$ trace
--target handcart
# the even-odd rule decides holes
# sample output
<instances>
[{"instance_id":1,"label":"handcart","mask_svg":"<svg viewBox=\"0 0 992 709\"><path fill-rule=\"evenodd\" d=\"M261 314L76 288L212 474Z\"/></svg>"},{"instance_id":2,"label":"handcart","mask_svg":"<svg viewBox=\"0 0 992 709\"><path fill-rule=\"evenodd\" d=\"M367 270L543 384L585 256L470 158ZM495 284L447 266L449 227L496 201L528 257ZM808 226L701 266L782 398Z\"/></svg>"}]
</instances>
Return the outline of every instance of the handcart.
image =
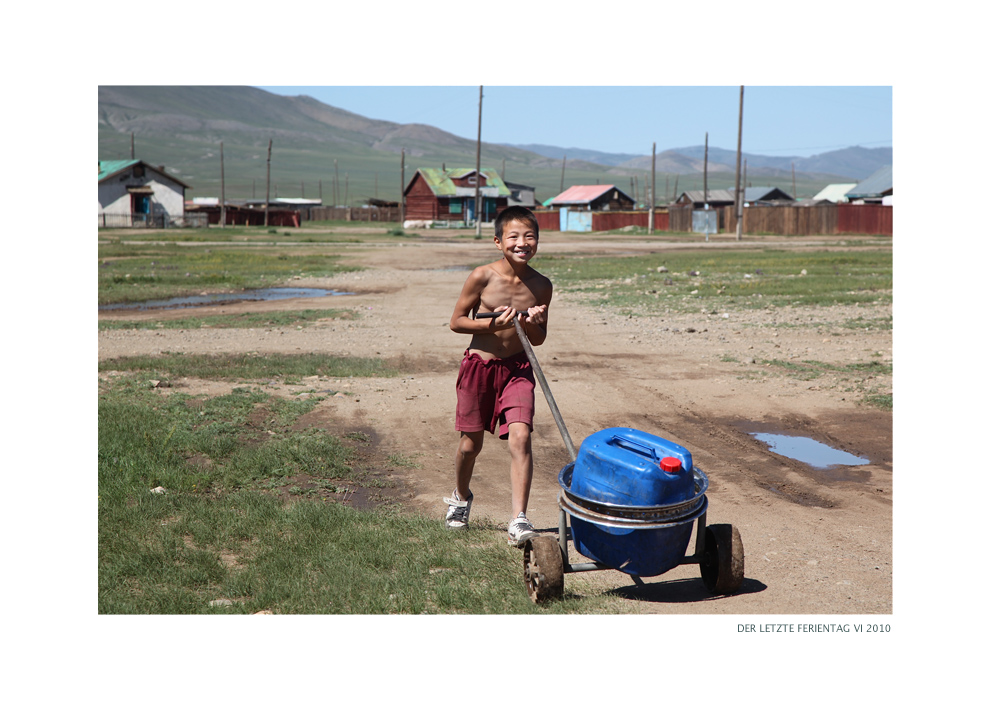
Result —
<instances>
[{"instance_id":1,"label":"handcart","mask_svg":"<svg viewBox=\"0 0 992 709\"><path fill-rule=\"evenodd\" d=\"M518 318L514 320L516 330L559 429L571 460L559 473L559 522L557 539L543 534L526 541L524 548L524 578L530 597L536 604L562 598L564 590L564 574L609 569L625 572L640 586L642 577L658 576L680 565L698 564L704 586L715 595L732 595L740 589L744 576L744 551L739 531L732 524L707 524L707 476L693 464L690 452L676 443L630 428L605 429L588 436L577 453L530 342ZM573 564L569 562L568 542L570 538L577 552L593 561ZM686 555L694 526L696 530L694 552ZM499 313L480 313L476 317L495 317Z\"/></svg>"}]
</instances>

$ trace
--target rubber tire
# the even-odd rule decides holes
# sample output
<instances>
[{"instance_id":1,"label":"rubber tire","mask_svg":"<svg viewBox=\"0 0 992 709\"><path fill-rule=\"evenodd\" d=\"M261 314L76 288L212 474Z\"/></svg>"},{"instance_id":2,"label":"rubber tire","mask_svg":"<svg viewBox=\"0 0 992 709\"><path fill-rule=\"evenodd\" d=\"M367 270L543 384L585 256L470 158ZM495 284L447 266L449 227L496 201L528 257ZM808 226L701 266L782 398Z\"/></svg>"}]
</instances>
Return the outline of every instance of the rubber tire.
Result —
<instances>
[{"instance_id":1,"label":"rubber tire","mask_svg":"<svg viewBox=\"0 0 992 709\"><path fill-rule=\"evenodd\" d=\"M736 593L741 587L744 577L744 553L741 538L737 528L729 524L714 524L706 527L704 553L700 567L703 583L709 591L717 595L728 595Z\"/></svg>"},{"instance_id":2,"label":"rubber tire","mask_svg":"<svg viewBox=\"0 0 992 709\"><path fill-rule=\"evenodd\" d=\"M564 569L562 552L557 540L550 536L538 536L526 541L524 548L524 577L530 598L535 603L542 603L555 600L559 600L563 597L564 583Z\"/></svg>"}]
</instances>

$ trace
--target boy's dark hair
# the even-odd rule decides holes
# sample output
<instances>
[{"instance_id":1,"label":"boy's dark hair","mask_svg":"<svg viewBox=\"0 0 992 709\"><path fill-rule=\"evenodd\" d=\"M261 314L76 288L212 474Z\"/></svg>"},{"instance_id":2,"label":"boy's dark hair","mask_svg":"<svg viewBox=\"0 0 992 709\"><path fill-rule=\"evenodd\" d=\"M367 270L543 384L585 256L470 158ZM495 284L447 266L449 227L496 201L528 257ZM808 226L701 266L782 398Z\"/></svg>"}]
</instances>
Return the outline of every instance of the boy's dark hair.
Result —
<instances>
[{"instance_id":1,"label":"boy's dark hair","mask_svg":"<svg viewBox=\"0 0 992 709\"><path fill-rule=\"evenodd\" d=\"M536 237L539 237L539 227L537 219L531 211L525 207L516 205L510 206L500 212L495 221L495 236L500 239L502 238L504 225L511 221L519 221L527 223L534 231Z\"/></svg>"}]
</instances>

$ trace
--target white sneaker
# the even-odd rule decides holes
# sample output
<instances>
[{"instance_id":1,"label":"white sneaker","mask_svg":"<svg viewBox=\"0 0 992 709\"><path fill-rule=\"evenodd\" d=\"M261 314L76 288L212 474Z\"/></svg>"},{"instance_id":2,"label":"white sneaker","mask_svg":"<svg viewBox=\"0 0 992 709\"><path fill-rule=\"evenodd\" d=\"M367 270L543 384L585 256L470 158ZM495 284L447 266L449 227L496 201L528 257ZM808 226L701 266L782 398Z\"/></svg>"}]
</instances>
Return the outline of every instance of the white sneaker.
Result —
<instances>
[{"instance_id":1,"label":"white sneaker","mask_svg":"<svg viewBox=\"0 0 992 709\"><path fill-rule=\"evenodd\" d=\"M446 528L453 530L464 530L468 525L469 515L474 495L470 492L467 500L462 500L458 498L457 491L453 491L451 498L443 498L443 501L449 505L445 521Z\"/></svg>"},{"instance_id":2,"label":"white sneaker","mask_svg":"<svg viewBox=\"0 0 992 709\"><path fill-rule=\"evenodd\" d=\"M528 540L538 535L523 511L513 520L508 524L508 544L512 546L523 547Z\"/></svg>"}]
</instances>

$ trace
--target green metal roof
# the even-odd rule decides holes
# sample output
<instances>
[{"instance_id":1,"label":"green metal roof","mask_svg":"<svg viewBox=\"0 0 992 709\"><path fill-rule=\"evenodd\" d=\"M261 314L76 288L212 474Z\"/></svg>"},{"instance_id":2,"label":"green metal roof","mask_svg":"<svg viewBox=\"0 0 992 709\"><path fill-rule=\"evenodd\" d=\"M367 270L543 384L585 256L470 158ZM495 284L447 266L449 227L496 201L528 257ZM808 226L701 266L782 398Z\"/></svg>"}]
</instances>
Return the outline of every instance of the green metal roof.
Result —
<instances>
[{"instance_id":1,"label":"green metal roof","mask_svg":"<svg viewBox=\"0 0 992 709\"><path fill-rule=\"evenodd\" d=\"M138 164L142 164L149 169L188 189L190 186L176 177L167 174L157 167L151 165L139 159L131 159L127 160L119 160L99 161L99 172L98 183L103 181Z\"/></svg>"},{"instance_id":2,"label":"green metal roof","mask_svg":"<svg viewBox=\"0 0 992 709\"><path fill-rule=\"evenodd\" d=\"M453 196L457 194L456 186L451 178L458 178L470 173L475 172L475 168L453 168L444 170L436 168L420 168L418 171L432 191L437 196ZM500 177L497 170L489 168L481 168L480 172L486 179L488 189L496 188L498 196L511 197L511 192Z\"/></svg>"},{"instance_id":3,"label":"green metal roof","mask_svg":"<svg viewBox=\"0 0 992 709\"><path fill-rule=\"evenodd\" d=\"M142 161L134 159L128 160L121 160L99 161L99 175L98 182L108 178Z\"/></svg>"}]
</instances>

